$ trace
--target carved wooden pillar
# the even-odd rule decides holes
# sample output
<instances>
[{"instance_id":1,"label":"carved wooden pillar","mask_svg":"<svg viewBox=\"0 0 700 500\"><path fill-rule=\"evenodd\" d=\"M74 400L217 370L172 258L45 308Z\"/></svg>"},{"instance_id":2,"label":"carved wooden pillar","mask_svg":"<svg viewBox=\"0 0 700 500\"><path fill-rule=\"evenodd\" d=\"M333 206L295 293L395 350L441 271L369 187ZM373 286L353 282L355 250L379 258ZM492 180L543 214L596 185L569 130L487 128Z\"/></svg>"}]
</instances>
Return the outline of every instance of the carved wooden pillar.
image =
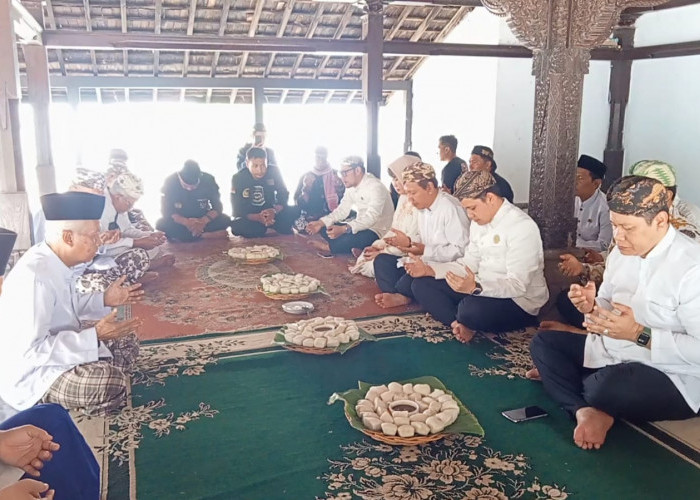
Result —
<instances>
[{"instance_id":1,"label":"carved wooden pillar","mask_svg":"<svg viewBox=\"0 0 700 500\"><path fill-rule=\"evenodd\" d=\"M533 73L536 77L535 109L530 187L529 212L540 227L545 249L570 247L575 240L576 221L573 215L576 159L578 155L583 78L587 72L591 49L599 45L609 36L620 17L620 13L626 8L659 5L668 0L483 0L485 7L495 14L505 16L509 26L521 43L533 50Z\"/></svg>"}]
</instances>

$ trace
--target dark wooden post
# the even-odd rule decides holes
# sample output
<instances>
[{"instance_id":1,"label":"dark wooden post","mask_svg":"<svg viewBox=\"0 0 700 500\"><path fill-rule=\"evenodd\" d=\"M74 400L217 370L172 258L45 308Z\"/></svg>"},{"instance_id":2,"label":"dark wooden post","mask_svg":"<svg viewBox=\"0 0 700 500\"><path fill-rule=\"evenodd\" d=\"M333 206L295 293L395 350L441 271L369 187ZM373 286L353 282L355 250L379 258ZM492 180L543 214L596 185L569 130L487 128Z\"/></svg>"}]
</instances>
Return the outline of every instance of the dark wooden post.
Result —
<instances>
[{"instance_id":1,"label":"dark wooden post","mask_svg":"<svg viewBox=\"0 0 700 500\"><path fill-rule=\"evenodd\" d=\"M383 10L381 0L369 0L367 16L363 19L363 32L367 45L367 52L363 57L363 92L366 109L367 125L367 156L366 165L368 171L378 177L381 175L381 162L378 150L378 137L379 111L382 98L383 63Z\"/></svg>"}]
</instances>

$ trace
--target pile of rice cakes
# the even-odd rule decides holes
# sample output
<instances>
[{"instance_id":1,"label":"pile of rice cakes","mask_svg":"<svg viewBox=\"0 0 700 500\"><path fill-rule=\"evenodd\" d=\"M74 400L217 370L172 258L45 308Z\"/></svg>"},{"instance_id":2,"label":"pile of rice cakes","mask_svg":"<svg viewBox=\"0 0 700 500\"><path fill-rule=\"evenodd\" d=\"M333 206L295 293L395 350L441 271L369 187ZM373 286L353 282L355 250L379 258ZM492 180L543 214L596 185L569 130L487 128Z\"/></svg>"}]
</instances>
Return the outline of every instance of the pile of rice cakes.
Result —
<instances>
[{"instance_id":1,"label":"pile of rice cakes","mask_svg":"<svg viewBox=\"0 0 700 500\"><path fill-rule=\"evenodd\" d=\"M274 259L280 255L279 249L266 245L254 245L256 246L242 247L235 247L228 250L228 255L234 259L245 260L253 260Z\"/></svg>"},{"instance_id":2,"label":"pile of rice cakes","mask_svg":"<svg viewBox=\"0 0 700 500\"><path fill-rule=\"evenodd\" d=\"M360 332L354 321L338 317L329 316L309 319L286 325L284 332L285 340L290 343L307 347L336 349L341 345L359 340Z\"/></svg>"},{"instance_id":3,"label":"pile of rice cakes","mask_svg":"<svg viewBox=\"0 0 700 500\"><path fill-rule=\"evenodd\" d=\"M267 293L274 294L290 294L288 295L315 293L320 288L320 280L300 273L294 274L277 273L261 277L262 290Z\"/></svg>"}]
</instances>

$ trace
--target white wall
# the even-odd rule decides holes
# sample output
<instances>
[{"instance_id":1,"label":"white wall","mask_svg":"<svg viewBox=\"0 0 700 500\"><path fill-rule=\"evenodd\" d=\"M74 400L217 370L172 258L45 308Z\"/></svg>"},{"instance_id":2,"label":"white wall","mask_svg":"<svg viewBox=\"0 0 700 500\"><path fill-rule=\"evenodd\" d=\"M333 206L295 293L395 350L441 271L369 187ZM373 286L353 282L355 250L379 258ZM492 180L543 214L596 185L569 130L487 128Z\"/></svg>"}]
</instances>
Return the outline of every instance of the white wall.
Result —
<instances>
[{"instance_id":1,"label":"white wall","mask_svg":"<svg viewBox=\"0 0 700 500\"><path fill-rule=\"evenodd\" d=\"M414 92L413 146L426 162L433 164L439 172L444 164L437 155L438 138L443 135L454 134L459 140L457 155L467 160L473 144L493 144L497 59L489 58L436 56L428 59L414 77ZM498 18L479 8L472 12L446 39L446 43L498 43Z\"/></svg>"},{"instance_id":2,"label":"white wall","mask_svg":"<svg viewBox=\"0 0 700 500\"><path fill-rule=\"evenodd\" d=\"M625 172L634 162L645 159L657 159L666 161L675 167L678 175L680 196L700 206L700 169L697 162L700 157L700 115L695 108L700 100L700 56L691 56L643 61L635 61L633 65L629 106L627 110L625 133ZM700 40L700 5L647 14L638 19L635 45L639 46L686 41Z\"/></svg>"}]
</instances>

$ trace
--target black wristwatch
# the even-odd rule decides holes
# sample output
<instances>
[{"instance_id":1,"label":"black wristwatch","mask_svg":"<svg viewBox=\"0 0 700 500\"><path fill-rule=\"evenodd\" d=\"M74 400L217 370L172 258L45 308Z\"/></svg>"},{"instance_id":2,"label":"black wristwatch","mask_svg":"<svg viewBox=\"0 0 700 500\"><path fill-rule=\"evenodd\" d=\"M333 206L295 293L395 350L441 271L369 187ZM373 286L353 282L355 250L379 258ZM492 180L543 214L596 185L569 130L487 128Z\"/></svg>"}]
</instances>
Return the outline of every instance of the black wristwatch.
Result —
<instances>
[{"instance_id":1,"label":"black wristwatch","mask_svg":"<svg viewBox=\"0 0 700 500\"><path fill-rule=\"evenodd\" d=\"M643 329L637 337L636 342L636 344L640 346L645 347L647 346L651 339L651 329L647 327L644 327Z\"/></svg>"},{"instance_id":2,"label":"black wristwatch","mask_svg":"<svg viewBox=\"0 0 700 500\"><path fill-rule=\"evenodd\" d=\"M475 282L475 288L472 290L471 295L477 296L481 294L483 290L481 285L479 282Z\"/></svg>"}]
</instances>

